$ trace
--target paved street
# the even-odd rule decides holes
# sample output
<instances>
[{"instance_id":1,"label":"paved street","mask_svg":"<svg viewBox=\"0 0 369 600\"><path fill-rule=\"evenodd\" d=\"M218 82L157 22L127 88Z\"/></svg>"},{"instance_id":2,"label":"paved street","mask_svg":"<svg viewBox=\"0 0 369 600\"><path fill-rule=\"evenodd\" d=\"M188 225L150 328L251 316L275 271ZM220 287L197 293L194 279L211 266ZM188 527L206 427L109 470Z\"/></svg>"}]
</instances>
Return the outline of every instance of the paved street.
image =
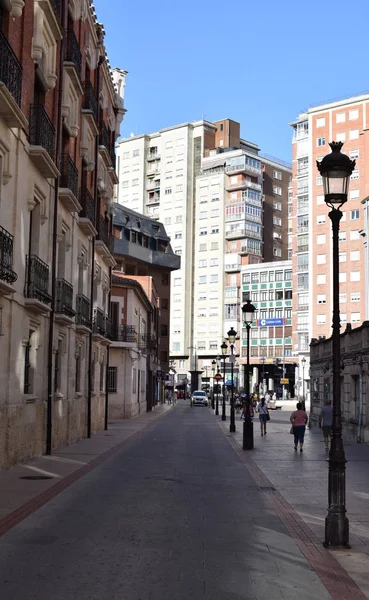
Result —
<instances>
[{"instance_id":1,"label":"paved street","mask_svg":"<svg viewBox=\"0 0 369 600\"><path fill-rule=\"evenodd\" d=\"M179 402L173 410L133 438L109 459L91 471L12 529L0 539L0 576L2 600L157 600L207 599L228 600L295 598L332 598L268 500L225 435L211 411L200 407L192 409L184 402Z\"/></svg>"}]
</instances>

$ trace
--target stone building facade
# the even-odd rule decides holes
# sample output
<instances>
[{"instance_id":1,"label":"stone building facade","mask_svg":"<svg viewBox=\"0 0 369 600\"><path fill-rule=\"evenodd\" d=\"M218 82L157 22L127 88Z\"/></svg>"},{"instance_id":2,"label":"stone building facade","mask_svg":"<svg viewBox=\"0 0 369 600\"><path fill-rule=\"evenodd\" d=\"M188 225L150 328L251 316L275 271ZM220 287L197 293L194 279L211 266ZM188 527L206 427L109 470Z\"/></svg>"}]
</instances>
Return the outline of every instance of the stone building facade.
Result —
<instances>
[{"instance_id":1,"label":"stone building facade","mask_svg":"<svg viewBox=\"0 0 369 600\"><path fill-rule=\"evenodd\" d=\"M362 325L354 329L347 325L345 332L341 334L341 404L343 432L344 439L365 443L369 442L369 321L365 321ZM321 408L326 400L333 400L332 393L332 342L330 338L318 340L313 338L310 347L310 365L311 399L310 420L313 426L317 426Z\"/></svg>"},{"instance_id":2,"label":"stone building facade","mask_svg":"<svg viewBox=\"0 0 369 600\"><path fill-rule=\"evenodd\" d=\"M0 468L5 468L89 435L104 426L110 337L110 288L111 270L114 265L111 210L114 184L118 181L115 171L115 142L124 113L123 94L126 71L111 72L104 45L104 29L97 21L93 7L88 0L36 1L25 2L4 0L0 4L0 338L2 360L0 367Z\"/></svg>"}]
</instances>

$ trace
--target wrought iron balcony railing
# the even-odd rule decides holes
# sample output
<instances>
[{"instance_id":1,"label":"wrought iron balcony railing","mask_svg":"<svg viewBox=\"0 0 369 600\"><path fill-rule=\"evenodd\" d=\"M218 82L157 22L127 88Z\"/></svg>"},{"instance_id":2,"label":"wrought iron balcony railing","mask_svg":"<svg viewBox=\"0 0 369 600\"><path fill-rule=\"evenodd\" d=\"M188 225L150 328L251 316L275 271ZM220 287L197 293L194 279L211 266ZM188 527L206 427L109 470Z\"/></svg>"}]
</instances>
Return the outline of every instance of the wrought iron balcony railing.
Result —
<instances>
[{"instance_id":1,"label":"wrought iron balcony railing","mask_svg":"<svg viewBox=\"0 0 369 600\"><path fill-rule=\"evenodd\" d=\"M82 70L82 56L79 44L76 35L72 29L68 29L66 33L67 40L66 41L66 60L74 64L79 76L81 76Z\"/></svg>"},{"instance_id":2,"label":"wrought iron balcony railing","mask_svg":"<svg viewBox=\"0 0 369 600\"><path fill-rule=\"evenodd\" d=\"M24 294L27 299L35 299L46 304L50 304L52 299L49 293L49 266L45 263L36 255L27 255L26 260L26 277L25 290Z\"/></svg>"},{"instance_id":3,"label":"wrought iron balcony railing","mask_svg":"<svg viewBox=\"0 0 369 600\"><path fill-rule=\"evenodd\" d=\"M55 129L44 108L40 105L31 105L30 126L30 141L31 145L35 145L43 147L48 153L52 160L55 162Z\"/></svg>"},{"instance_id":4,"label":"wrought iron balcony railing","mask_svg":"<svg viewBox=\"0 0 369 600\"><path fill-rule=\"evenodd\" d=\"M101 217L100 222L98 235L98 239L102 241L112 254L114 251L114 237L110 235L110 221L106 219L102 218Z\"/></svg>"},{"instance_id":5,"label":"wrought iron balcony railing","mask_svg":"<svg viewBox=\"0 0 369 600\"><path fill-rule=\"evenodd\" d=\"M51 0L51 3L53 7L54 11L60 21L61 17L61 0Z\"/></svg>"},{"instance_id":6,"label":"wrought iron balcony railing","mask_svg":"<svg viewBox=\"0 0 369 600\"><path fill-rule=\"evenodd\" d=\"M112 340L113 339L112 334L113 336L113 329L112 322L111 318L107 315L105 317L105 335L108 339Z\"/></svg>"},{"instance_id":7,"label":"wrought iron balcony railing","mask_svg":"<svg viewBox=\"0 0 369 600\"><path fill-rule=\"evenodd\" d=\"M79 216L89 219L93 225L95 225L96 219L96 206L95 201L93 197L87 188L81 188L80 193L80 203L82 207L82 210Z\"/></svg>"},{"instance_id":8,"label":"wrought iron balcony railing","mask_svg":"<svg viewBox=\"0 0 369 600\"><path fill-rule=\"evenodd\" d=\"M84 95L83 98L83 109L88 110L92 112L97 122L98 116L98 105L96 97L92 83L89 81L84 81L83 84Z\"/></svg>"},{"instance_id":9,"label":"wrought iron balcony railing","mask_svg":"<svg viewBox=\"0 0 369 600\"><path fill-rule=\"evenodd\" d=\"M93 325L93 332L100 335L105 336L106 330L106 319L104 313L101 309L97 308L95 310L94 308Z\"/></svg>"},{"instance_id":10,"label":"wrought iron balcony railing","mask_svg":"<svg viewBox=\"0 0 369 600\"><path fill-rule=\"evenodd\" d=\"M76 297L76 324L79 325L84 326L90 329L92 324L91 325L90 310L90 301L87 297L82 294L78 294Z\"/></svg>"},{"instance_id":11,"label":"wrought iron balcony railing","mask_svg":"<svg viewBox=\"0 0 369 600\"><path fill-rule=\"evenodd\" d=\"M67 154L63 154L61 158L61 167L60 188L66 188L72 191L75 197L78 198L78 171L71 157Z\"/></svg>"},{"instance_id":12,"label":"wrought iron balcony railing","mask_svg":"<svg viewBox=\"0 0 369 600\"><path fill-rule=\"evenodd\" d=\"M126 342L135 343L137 340L137 333L134 326L130 325L114 325L112 328L112 335L111 339L118 342Z\"/></svg>"},{"instance_id":13,"label":"wrought iron balcony railing","mask_svg":"<svg viewBox=\"0 0 369 600\"><path fill-rule=\"evenodd\" d=\"M99 139L99 144L106 147L109 151L110 145L110 137L108 129L103 120L100 124Z\"/></svg>"},{"instance_id":14,"label":"wrought iron balcony railing","mask_svg":"<svg viewBox=\"0 0 369 600\"><path fill-rule=\"evenodd\" d=\"M0 33L0 81L4 83L20 108L21 105L22 79L22 68L11 47L3 34Z\"/></svg>"},{"instance_id":15,"label":"wrought iron balcony railing","mask_svg":"<svg viewBox=\"0 0 369 600\"><path fill-rule=\"evenodd\" d=\"M64 279L56 279L56 303L55 310L57 313L61 313L70 317L74 317L76 313L73 308L73 286Z\"/></svg>"},{"instance_id":16,"label":"wrought iron balcony railing","mask_svg":"<svg viewBox=\"0 0 369 600\"><path fill-rule=\"evenodd\" d=\"M17 275L13 269L13 237L10 233L0 226L0 280L4 281L10 284L15 282L17 279Z\"/></svg>"},{"instance_id":17,"label":"wrought iron balcony railing","mask_svg":"<svg viewBox=\"0 0 369 600\"><path fill-rule=\"evenodd\" d=\"M143 351L144 349L151 350L157 348L157 339L155 335L153 334L140 334L138 340L138 347L142 349Z\"/></svg>"}]
</instances>

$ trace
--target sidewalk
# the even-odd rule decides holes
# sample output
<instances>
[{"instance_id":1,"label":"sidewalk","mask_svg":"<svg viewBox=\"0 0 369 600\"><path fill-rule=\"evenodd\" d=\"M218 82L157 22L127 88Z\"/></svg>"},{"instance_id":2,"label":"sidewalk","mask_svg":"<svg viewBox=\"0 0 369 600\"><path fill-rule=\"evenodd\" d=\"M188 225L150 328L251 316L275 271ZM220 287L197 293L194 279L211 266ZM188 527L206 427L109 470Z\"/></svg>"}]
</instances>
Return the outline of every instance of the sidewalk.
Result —
<instances>
[{"instance_id":1,"label":"sidewalk","mask_svg":"<svg viewBox=\"0 0 369 600\"><path fill-rule=\"evenodd\" d=\"M9 470L0 472L0 537L18 523L96 466L117 452L121 447L143 431L154 421L168 413L173 405L159 404L151 413L143 413L131 420L120 420L108 422L108 431L101 430L89 439L84 439L74 444L64 447L49 456L43 456L16 466Z\"/></svg>"},{"instance_id":2,"label":"sidewalk","mask_svg":"<svg viewBox=\"0 0 369 600\"><path fill-rule=\"evenodd\" d=\"M285 406L282 410L270 411L271 419L267 425L267 435L261 438L258 415L254 418L254 451L243 452L247 466L266 488L270 486L268 492L273 503L273 495L281 497L291 506L312 533L318 545L324 540L324 529L328 498L328 470L327 457L321 431L315 428L306 432L303 453L293 451L293 437L289 432L290 426L289 417L294 407ZM330 551L332 556L336 559L357 584L368 599L369 596L369 445L346 442L345 449L347 462L346 479L346 505L350 528L350 550ZM238 448L242 450L242 434L243 426L240 416L236 414L236 434L229 434L229 407L227 407L227 421L223 422L217 416L224 431Z\"/></svg>"}]
</instances>

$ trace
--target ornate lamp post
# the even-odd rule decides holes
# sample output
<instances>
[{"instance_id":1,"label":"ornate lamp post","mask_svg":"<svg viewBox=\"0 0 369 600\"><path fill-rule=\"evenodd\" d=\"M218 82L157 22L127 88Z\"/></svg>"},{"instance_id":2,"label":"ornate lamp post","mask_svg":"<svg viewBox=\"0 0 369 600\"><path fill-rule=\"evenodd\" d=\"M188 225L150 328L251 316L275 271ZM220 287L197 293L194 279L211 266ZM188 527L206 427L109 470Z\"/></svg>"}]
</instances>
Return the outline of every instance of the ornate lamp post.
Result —
<instances>
[{"instance_id":1,"label":"ornate lamp post","mask_svg":"<svg viewBox=\"0 0 369 600\"><path fill-rule=\"evenodd\" d=\"M250 366L250 334L251 324L254 322L255 306L251 304L250 299L242 306L243 322L247 331L247 359L245 373L246 410L245 419L243 423L243 449L253 449L253 423L251 417L250 390L249 380Z\"/></svg>"},{"instance_id":2,"label":"ornate lamp post","mask_svg":"<svg viewBox=\"0 0 369 600\"><path fill-rule=\"evenodd\" d=\"M301 361L302 367L302 388L303 398L302 402L303 406L303 410L305 410L305 382L304 373L305 369L306 359L304 356Z\"/></svg>"},{"instance_id":3,"label":"ornate lamp post","mask_svg":"<svg viewBox=\"0 0 369 600\"><path fill-rule=\"evenodd\" d=\"M215 415L219 416L219 392L218 394L219 386L218 388L219 384L217 379L217 391L216 398L215 411ZM219 372L220 362L220 358L221 357L217 356L216 361L216 369L217 375Z\"/></svg>"},{"instance_id":4,"label":"ornate lamp post","mask_svg":"<svg viewBox=\"0 0 369 600\"><path fill-rule=\"evenodd\" d=\"M231 395L230 418L230 432L236 432L235 421L234 396L234 369L235 355L233 351L236 338L237 334L232 326L228 333L228 340L230 344L231 353L230 357L231 369Z\"/></svg>"},{"instance_id":5,"label":"ornate lamp post","mask_svg":"<svg viewBox=\"0 0 369 600\"><path fill-rule=\"evenodd\" d=\"M265 356L261 356L260 358L260 362L262 363L262 393L263 397L265 393L264 384L264 378L265 372L264 374L265 368L265 363L266 359ZM259 399L260 397L260 385L259 383Z\"/></svg>"},{"instance_id":6,"label":"ornate lamp post","mask_svg":"<svg viewBox=\"0 0 369 600\"><path fill-rule=\"evenodd\" d=\"M222 421L226 421L226 415L225 394L225 363L227 352L228 347L226 343L224 341L222 345L221 344L221 349L223 361L223 391L222 412Z\"/></svg>"},{"instance_id":7,"label":"ornate lamp post","mask_svg":"<svg viewBox=\"0 0 369 600\"><path fill-rule=\"evenodd\" d=\"M214 411L215 402L214 401L214 380L215 370L216 362L214 359L211 364L212 364L212 375L213 381L212 394L211 407Z\"/></svg>"},{"instance_id":8,"label":"ornate lamp post","mask_svg":"<svg viewBox=\"0 0 369 600\"><path fill-rule=\"evenodd\" d=\"M341 363L340 348L339 280L339 228L342 215L341 208L347 199L350 178L356 163L340 151L343 145L339 142L331 142L330 145L332 152L324 157L321 162L317 162L317 167L323 179L325 201L330 210L329 215L332 225L333 293L332 338L332 366L333 384L332 388L333 406L333 417L331 445L329 455L328 504L328 511L325 523L325 546L348 546L349 538L349 523L346 515L345 498L345 477L346 461L342 437L341 400L341 378L340 367Z\"/></svg>"}]
</instances>

